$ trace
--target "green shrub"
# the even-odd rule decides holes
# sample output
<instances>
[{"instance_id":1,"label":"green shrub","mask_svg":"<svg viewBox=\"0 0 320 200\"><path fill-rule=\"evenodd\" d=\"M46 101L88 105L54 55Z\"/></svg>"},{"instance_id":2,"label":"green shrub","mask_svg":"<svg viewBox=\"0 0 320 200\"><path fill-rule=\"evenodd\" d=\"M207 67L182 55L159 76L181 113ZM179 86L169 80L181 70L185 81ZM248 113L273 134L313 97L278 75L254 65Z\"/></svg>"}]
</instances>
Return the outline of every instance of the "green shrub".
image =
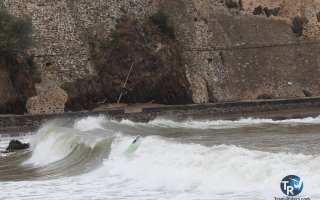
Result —
<instances>
[{"instance_id":1,"label":"green shrub","mask_svg":"<svg viewBox=\"0 0 320 200\"><path fill-rule=\"evenodd\" d=\"M3 54L10 54L8 55L17 54L24 54L26 49L30 46L31 42L31 34L33 30L32 26L32 22L30 18L26 16L18 17L16 17L3 10L0 10L0 53Z\"/></svg>"},{"instance_id":2,"label":"green shrub","mask_svg":"<svg viewBox=\"0 0 320 200\"><path fill-rule=\"evenodd\" d=\"M173 38L175 37L173 27L169 26L168 23L168 18L162 11L158 11L158 12L151 16L150 19L153 24L159 27L159 28L164 34L168 34L169 36Z\"/></svg>"}]
</instances>

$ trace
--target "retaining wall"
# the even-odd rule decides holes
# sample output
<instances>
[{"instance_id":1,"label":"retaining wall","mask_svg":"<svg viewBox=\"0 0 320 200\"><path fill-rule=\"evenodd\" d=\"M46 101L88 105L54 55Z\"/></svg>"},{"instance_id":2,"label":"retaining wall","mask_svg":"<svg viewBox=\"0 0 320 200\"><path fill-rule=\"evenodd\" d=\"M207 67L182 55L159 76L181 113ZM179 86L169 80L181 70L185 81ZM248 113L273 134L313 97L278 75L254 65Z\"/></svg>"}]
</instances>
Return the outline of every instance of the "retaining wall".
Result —
<instances>
[{"instance_id":1,"label":"retaining wall","mask_svg":"<svg viewBox=\"0 0 320 200\"><path fill-rule=\"evenodd\" d=\"M276 119L294 118L313 117L320 115L320 97L313 97L315 98L269 100L253 101L246 101L222 103L210 104L178 105L165 106L149 108L143 108L141 113L125 113L125 110L120 109L105 111L100 111L80 112L44 115L22 116L4 116L0 117L0 132L25 131L33 130L39 127L43 124L52 120L67 120L72 121L79 118L102 115L118 120L123 119L129 119L133 121L146 122L154 119L158 117L168 118L178 120L184 120L192 118L197 119L237 119L243 117L262 117ZM287 111L290 114L282 114Z\"/></svg>"}]
</instances>

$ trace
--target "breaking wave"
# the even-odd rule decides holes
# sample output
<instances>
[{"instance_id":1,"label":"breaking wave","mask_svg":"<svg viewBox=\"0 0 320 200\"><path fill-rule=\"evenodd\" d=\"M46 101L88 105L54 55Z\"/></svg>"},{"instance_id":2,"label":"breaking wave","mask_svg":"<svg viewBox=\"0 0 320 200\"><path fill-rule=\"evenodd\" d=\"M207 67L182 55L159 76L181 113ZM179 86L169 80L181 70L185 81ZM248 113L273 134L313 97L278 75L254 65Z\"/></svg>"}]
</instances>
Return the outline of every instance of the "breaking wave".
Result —
<instances>
[{"instance_id":1,"label":"breaking wave","mask_svg":"<svg viewBox=\"0 0 320 200\"><path fill-rule=\"evenodd\" d=\"M190 141L182 142L176 137L163 137L161 133L167 130L176 129L183 133L188 129L197 129L200 136L203 129L235 129L239 127L254 126L269 124L273 125L277 124L294 126L308 124L319 124L320 118L309 118L298 120L290 120L278 121L259 119L242 119L238 121L213 121L207 120L201 121L189 120L180 122L164 119L156 119L148 123L136 123L128 120L116 121L101 116L78 119L70 125L51 123L44 125L33 137L29 136L23 141L30 141L31 146L29 150L3 157L1 162L7 165L0 165L0 181L7 181L24 180L31 184L28 180L50 181L57 180L62 188L67 188L71 191L83 191L86 195L90 190L93 199L100 199L107 196L93 196L97 195L111 195L110 190L114 191L116 195L123 193L130 194L126 199L148 199L147 196L131 198L138 194L146 194L147 190L155 198L160 196L164 198L166 194L176 194L178 199L183 196L184 199L211 199L225 199L238 197L264 199L280 195L279 187L281 179L290 174L296 174L303 178L305 185L304 193L312 197L320 197L320 154L315 153L308 155L302 153L286 152L271 152L266 148L262 150L254 150L231 144L203 144ZM142 141L141 145L132 158L124 157L123 152L138 133L142 134ZM5 142L1 141L0 148L4 148ZM36 182L41 185L47 182ZM215 137L213 131L211 137ZM65 185L61 180L66 181ZM65 177L74 177L69 179ZM57 191L61 191L58 187ZM181 196L177 194L185 194Z\"/></svg>"},{"instance_id":2,"label":"breaking wave","mask_svg":"<svg viewBox=\"0 0 320 200\"><path fill-rule=\"evenodd\" d=\"M132 138L119 138L114 141L109 159L104 162L104 167L97 172L101 176L117 176L122 181L127 181L134 185L153 190L178 191L194 191L202 193L211 193L220 194L234 192L255 192L262 194L264 190L278 192L281 179L288 174L298 174L304 178L304 181L309 183L308 190L310 193L319 194L318 189L320 186L320 155L311 155L263 152L250 150L232 145L219 145L208 147L197 144L183 144L159 137L154 136L150 136L143 139L141 146L133 159L128 159L122 156L122 151Z\"/></svg>"},{"instance_id":3,"label":"breaking wave","mask_svg":"<svg viewBox=\"0 0 320 200\"><path fill-rule=\"evenodd\" d=\"M237 128L246 126L269 125L267 124L284 125L292 125L315 124L320 124L320 115L319 117L313 118L296 119L280 120L265 119L251 118L245 118L238 120L234 121L228 120L195 120L175 121L168 119L158 118L147 123L135 123L129 120L123 120L119 123L122 124L131 126L135 126L137 125L153 127L166 128L172 128L195 129L218 129L233 128Z\"/></svg>"}]
</instances>

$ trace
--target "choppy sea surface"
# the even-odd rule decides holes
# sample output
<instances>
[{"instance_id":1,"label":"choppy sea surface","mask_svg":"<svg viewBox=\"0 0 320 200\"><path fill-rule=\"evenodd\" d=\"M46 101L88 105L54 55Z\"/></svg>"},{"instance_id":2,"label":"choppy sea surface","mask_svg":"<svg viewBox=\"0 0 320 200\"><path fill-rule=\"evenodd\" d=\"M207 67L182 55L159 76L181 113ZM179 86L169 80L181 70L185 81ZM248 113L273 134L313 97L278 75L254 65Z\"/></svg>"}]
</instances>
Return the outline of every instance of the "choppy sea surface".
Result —
<instances>
[{"instance_id":1,"label":"choppy sea surface","mask_svg":"<svg viewBox=\"0 0 320 200\"><path fill-rule=\"evenodd\" d=\"M0 136L0 150L3 152L11 139L18 139L24 142L29 142L32 147L28 150L0 155L0 200L42 199L51 200L82 199L139 200L168 199L186 200L219 199L268 199L272 200L276 197L285 197L280 188L280 181L287 175L297 175L303 180L304 188L299 198L320 199L320 117L295 120L274 121L265 119L242 119L238 121L214 121L204 120L200 121L190 120L180 122L167 119L158 118L148 123L135 123L128 120L117 121L111 120L104 116L77 119L73 122L53 121L42 126L38 131L30 133L21 133L19 137ZM142 135L141 145L131 158L127 158L122 152L127 148L137 135Z\"/></svg>"}]
</instances>

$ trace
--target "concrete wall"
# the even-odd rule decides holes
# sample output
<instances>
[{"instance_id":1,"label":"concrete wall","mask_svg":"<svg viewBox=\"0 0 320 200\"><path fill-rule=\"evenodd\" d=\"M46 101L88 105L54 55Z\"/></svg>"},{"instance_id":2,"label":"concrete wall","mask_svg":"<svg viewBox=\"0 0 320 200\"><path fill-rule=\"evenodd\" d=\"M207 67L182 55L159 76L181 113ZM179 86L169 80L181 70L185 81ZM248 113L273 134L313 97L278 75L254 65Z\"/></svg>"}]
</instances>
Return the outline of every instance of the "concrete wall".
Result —
<instances>
[{"instance_id":1,"label":"concrete wall","mask_svg":"<svg viewBox=\"0 0 320 200\"><path fill-rule=\"evenodd\" d=\"M42 125L53 120L56 121L62 120L64 122L69 121L71 122L78 118L93 116L104 115L110 118L119 120L124 119L129 119L138 122L147 122L156 118L161 117L175 120L200 119L208 120L209 119L223 119L234 120L245 117L252 117L278 119L298 118L311 117L315 117L320 115L320 98L305 98L301 99L279 100L246 101L225 103L207 104L184 105L176 106L165 106L149 108L143 108L141 112L133 113L125 113L123 109L104 111L84 112L57 114L26 116L4 116L0 117L0 132L4 133L29 131L37 129Z\"/></svg>"},{"instance_id":2,"label":"concrete wall","mask_svg":"<svg viewBox=\"0 0 320 200\"><path fill-rule=\"evenodd\" d=\"M65 122L68 121L72 121L75 119L88 116L94 116L103 115L116 117L117 116L121 116L125 113L124 112L123 110L113 110L115 111L111 111L101 112L103 111L89 112L67 113L54 114L36 115L28 115L30 116L25 115L17 116L13 115L3 116L0 117L0 133L21 132L19 133L24 132L33 131L38 128L45 123L52 121L56 121L58 122L61 120Z\"/></svg>"}]
</instances>

